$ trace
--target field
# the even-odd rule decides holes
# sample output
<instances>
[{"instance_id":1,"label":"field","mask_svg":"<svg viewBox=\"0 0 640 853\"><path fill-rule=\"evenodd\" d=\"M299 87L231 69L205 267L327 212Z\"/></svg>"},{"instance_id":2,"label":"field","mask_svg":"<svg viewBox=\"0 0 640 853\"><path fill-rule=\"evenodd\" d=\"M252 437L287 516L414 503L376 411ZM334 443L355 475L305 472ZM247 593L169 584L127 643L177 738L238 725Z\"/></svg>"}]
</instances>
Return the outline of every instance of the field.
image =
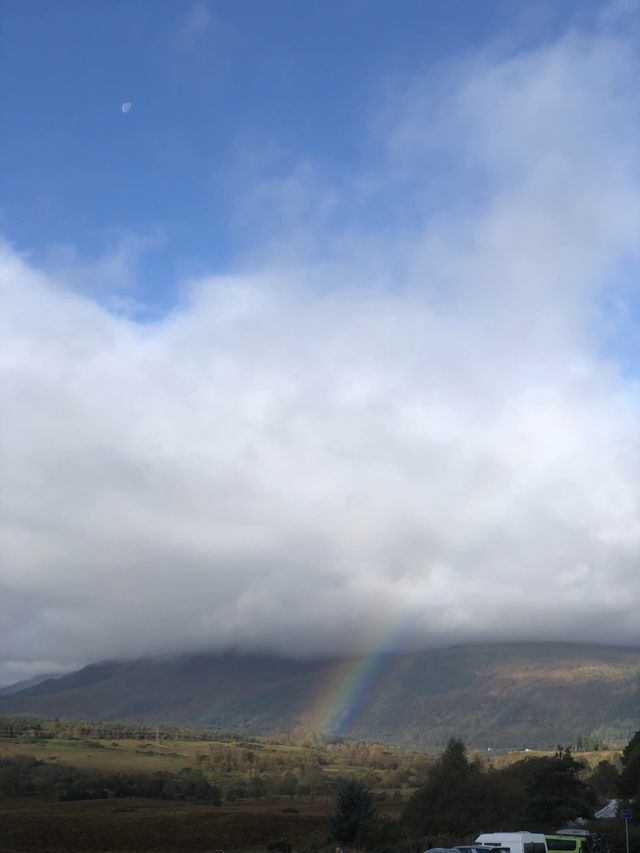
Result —
<instances>
[{"instance_id":1,"label":"field","mask_svg":"<svg viewBox=\"0 0 640 853\"><path fill-rule=\"evenodd\" d=\"M264 738L238 740L232 736L199 740L190 733L189 737L150 737L150 730L128 738L98 737L99 731L85 727L79 735L79 724L43 723L47 737L24 735L0 738L0 784L7 767L29 758L28 773L52 772L58 786L64 780L67 788L21 784L19 777L10 795L0 799L0 850L14 853L62 853L68 851L159 851L262 851L290 846L293 851L334 851L329 836L329 819L333 809L332 779L345 775L363 778L374 793L378 814L398 818L412 793L429 772L434 759L423 754L367 744L339 741L334 743L278 742ZM144 779L162 777L168 788L155 796L116 793L112 781L118 777ZM497 754L471 751L484 762L499 769L527 757L550 754L532 751ZM180 785L195 774L215 787L218 799L204 802L198 793L185 794ZM83 794L68 795L74 780L108 779L100 799L89 799ZM599 751L578 756L591 768L604 759L617 762L619 752Z\"/></svg>"},{"instance_id":2,"label":"field","mask_svg":"<svg viewBox=\"0 0 640 853\"><path fill-rule=\"evenodd\" d=\"M296 804L299 814L283 813L284 804L278 803L250 803L239 805L208 806L182 802L170 803L153 800L104 800L58 803L44 802L33 799L0 800L1 849L13 853L60 853L68 851L156 851L162 853L172 851L263 850L270 841L285 839L295 850L306 848L311 844L318 849L325 844L327 832L327 804Z\"/></svg>"},{"instance_id":3,"label":"field","mask_svg":"<svg viewBox=\"0 0 640 853\"><path fill-rule=\"evenodd\" d=\"M205 746L201 742L177 741L162 741L159 745L151 741L129 740L108 741L93 739L72 740L55 738L51 740L20 738L11 741L7 740L0 741L0 756L27 753L42 761L58 761L75 767L82 770L93 770L105 772L132 772L151 773L159 770L163 771L178 772L186 766L195 766L197 753Z\"/></svg>"},{"instance_id":4,"label":"field","mask_svg":"<svg viewBox=\"0 0 640 853\"><path fill-rule=\"evenodd\" d=\"M334 799L326 787L320 792L291 796L269 794L259 797L225 800L218 806L191 801L133 798L63 801L33 795L0 799L0 850L15 853L60 853L70 851L261 851L271 842L283 841L295 850L332 850L327 834ZM323 772L328 778L333 774L371 774L369 748L343 747L333 751L298 745L259 740L238 745L228 741L111 739L105 740L90 737L41 739L29 737L0 739L0 761L28 755L45 764L73 768L80 774L175 774L204 765L212 751L224 750L227 755L237 755L239 765L230 775L244 775L247 757L258 753L266 761L294 769L314 760L323 752ZM378 812L397 818L410 789L403 792L378 791Z\"/></svg>"}]
</instances>

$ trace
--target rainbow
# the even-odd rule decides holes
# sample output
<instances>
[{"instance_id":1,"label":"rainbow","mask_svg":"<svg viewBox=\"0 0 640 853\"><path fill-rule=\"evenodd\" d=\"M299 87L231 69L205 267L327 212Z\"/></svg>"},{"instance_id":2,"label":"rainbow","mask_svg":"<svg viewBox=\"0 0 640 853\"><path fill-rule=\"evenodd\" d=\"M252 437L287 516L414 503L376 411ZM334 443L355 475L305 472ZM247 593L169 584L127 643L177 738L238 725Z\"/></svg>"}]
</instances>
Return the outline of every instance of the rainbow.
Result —
<instances>
[{"instance_id":1,"label":"rainbow","mask_svg":"<svg viewBox=\"0 0 640 853\"><path fill-rule=\"evenodd\" d=\"M362 656L353 655L345 661L330 668L326 679L316 697L306 721L311 730L340 734L356 727L364 712L372 706L396 673L402 669L406 659L401 653L415 646L415 639L423 633L425 613L415 610L408 619L405 611L403 623L382 628L382 639L372 643L374 651ZM483 487L482 493L473 497L459 508L455 521L455 537L457 544L453 553L459 561L487 537L489 531L501 524L507 516L514 496L505 492L498 484Z\"/></svg>"},{"instance_id":2,"label":"rainbow","mask_svg":"<svg viewBox=\"0 0 640 853\"><path fill-rule=\"evenodd\" d=\"M401 670L406 658L399 652L406 646L407 635L412 634L412 626L405 625L402 629L393 631L385 636L384 641L378 644L376 651L363 656L351 657L345 661L332 666L315 699L307 722L314 731L341 734L355 728L365 712L373 705L397 672Z\"/></svg>"}]
</instances>

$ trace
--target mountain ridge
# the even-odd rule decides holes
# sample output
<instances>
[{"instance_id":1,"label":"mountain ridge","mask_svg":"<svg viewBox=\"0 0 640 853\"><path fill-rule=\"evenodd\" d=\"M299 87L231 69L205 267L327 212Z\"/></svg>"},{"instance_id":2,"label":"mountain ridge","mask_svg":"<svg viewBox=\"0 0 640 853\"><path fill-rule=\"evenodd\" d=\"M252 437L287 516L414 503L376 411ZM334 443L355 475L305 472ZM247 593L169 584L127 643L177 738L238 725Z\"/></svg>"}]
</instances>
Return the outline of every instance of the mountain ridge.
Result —
<instances>
[{"instance_id":1,"label":"mountain ridge","mask_svg":"<svg viewBox=\"0 0 640 853\"><path fill-rule=\"evenodd\" d=\"M0 695L0 714L27 714L74 719L208 725L266 735L299 729L335 731L348 737L415 748L440 748L450 736L462 737L470 746L499 748L552 747L598 731L602 736L622 740L640 726L640 648L590 644L528 643L465 645L385 656L378 661L380 673L366 684L363 674L372 661L365 658L298 659L231 652L96 663L75 672L42 682L12 695ZM328 706L323 715L317 710L324 703Z\"/></svg>"}]
</instances>

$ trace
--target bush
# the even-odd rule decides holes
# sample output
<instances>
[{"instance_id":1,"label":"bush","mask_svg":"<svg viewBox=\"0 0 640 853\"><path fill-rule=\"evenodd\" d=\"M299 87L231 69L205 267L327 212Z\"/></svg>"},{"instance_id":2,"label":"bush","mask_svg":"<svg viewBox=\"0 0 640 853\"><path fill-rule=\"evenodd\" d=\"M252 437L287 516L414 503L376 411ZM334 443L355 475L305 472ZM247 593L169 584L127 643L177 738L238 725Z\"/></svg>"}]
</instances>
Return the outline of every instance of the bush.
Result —
<instances>
[{"instance_id":1,"label":"bush","mask_svg":"<svg viewBox=\"0 0 640 853\"><path fill-rule=\"evenodd\" d=\"M278 839L270 841L266 844L266 849L270 851L280 851L280 853L291 853L292 848L290 844L286 840L282 839Z\"/></svg>"}]
</instances>

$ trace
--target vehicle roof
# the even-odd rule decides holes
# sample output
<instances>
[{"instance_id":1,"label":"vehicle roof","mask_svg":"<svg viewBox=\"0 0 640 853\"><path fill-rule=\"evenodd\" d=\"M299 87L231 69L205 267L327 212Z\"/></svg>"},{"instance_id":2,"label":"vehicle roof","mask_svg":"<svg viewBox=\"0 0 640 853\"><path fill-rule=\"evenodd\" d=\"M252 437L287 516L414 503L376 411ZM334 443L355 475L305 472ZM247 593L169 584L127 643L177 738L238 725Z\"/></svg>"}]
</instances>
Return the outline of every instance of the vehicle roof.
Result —
<instances>
[{"instance_id":1,"label":"vehicle roof","mask_svg":"<svg viewBox=\"0 0 640 853\"><path fill-rule=\"evenodd\" d=\"M556 834L558 836L568 836L583 837L587 837L592 834L589 830L577 828L564 828L557 831Z\"/></svg>"},{"instance_id":2,"label":"vehicle roof","mask_svg":"<svg viewBox=\"0 0 640 853\"><path fill-rule=\"evenodd\" d=\"M426 853L458 853L458 848L447 848L438 847L434 848L430 848L424 852Z\"/></svg>"},{"instance_id":3,"label":"vehicle roof","mask_svg":"<svg viewBox=\"0 0 640 853\"><path fill-rule=\"evenodd\" d=\"M505 832L483 833L476 838L477 842L481 843L490 839L516 841L526 839L531 839L544 840L544 833L532 833L528 831L519 831L517 832Z\"/></svg>"}]
</instances>

